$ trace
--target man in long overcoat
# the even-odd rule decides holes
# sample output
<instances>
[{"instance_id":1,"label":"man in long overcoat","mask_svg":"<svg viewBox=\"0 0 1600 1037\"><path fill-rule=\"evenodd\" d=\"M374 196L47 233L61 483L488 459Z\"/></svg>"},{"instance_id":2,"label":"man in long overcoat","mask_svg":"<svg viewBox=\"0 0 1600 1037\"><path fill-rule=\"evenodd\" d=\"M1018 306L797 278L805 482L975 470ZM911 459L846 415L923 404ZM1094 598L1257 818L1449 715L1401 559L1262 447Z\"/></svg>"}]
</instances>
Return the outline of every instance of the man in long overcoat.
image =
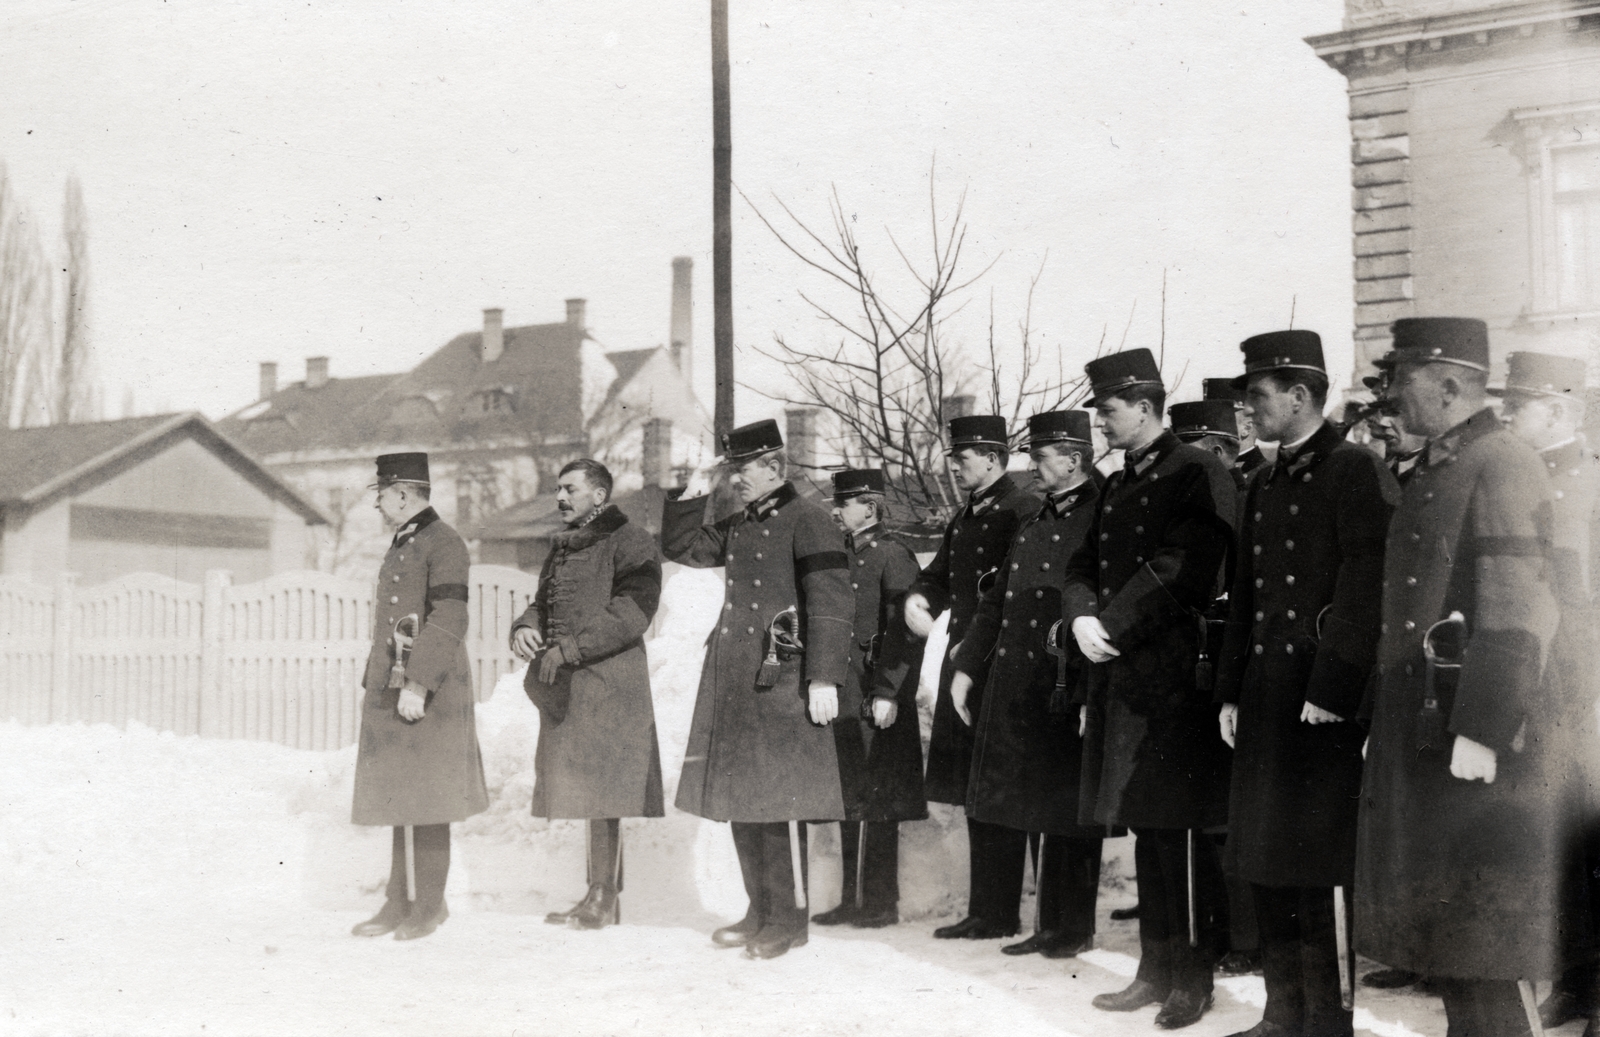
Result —
<instances>
[{"instance_id":1,"label":"man in long overcoat","mask_svg":"<svg viewBox=\"0 0 1600 1037\"><path fill-rule=\"evenodd\" d=\"M744 509L711 524L702 524L705 502L694 493L710 483L708 472L696 473L682 499L664 502L662 546L667 559L698 568L725 566L726 596L719 620L709 637L675 805L707 819L730 822L750 905L745 918L712 934L718 947L744 946L747 957L772 958L808 941L808 918L804 896L805 822L843 819L844 811L834 739L828 725L838 713L838 689L847 675L854 604L843 537L823 508L803 498L786 478L786 459L776 422L767 420L733 430L724 437L724 459Z\"/></svg>"},{"instance_id":2,"label":"man in long overcoat","mask_svg":"<svg viewBox=\"0 0 1600 1037\"><path fill-rule=\"evenodd\" d=\"M1260 334L1243 342L1247 409L1261 434L1279 444L1276 461L1251 478L1242 510L1237 558L1216 690L1222 739L1234 748L1227 851L1232 871L1250 885L1260 937L1267 999L1263 1021L1247 1032L1252 1037L1350 1037L1353 1016L1342 1007L1336 938L1334 887L1352 887L1363 735L1356 718L1378 641L1384 542L1400 489L1377 455L1345 440L1323 417L1328 385L1320 338L1309 330Z\"/></svg>"},{"instance_id":3,"label":"man in long overcoat","mask_svg":"<svg viewBox=\"0 0 1600 1037\"><path fill-rule=\"evenodd\" d=\"M545 922L595 930L619 920L622 877L621 817L663 817L662 774L643 635L657 611L662 570L654 538L609 502L614 479L600 462L581 458L565 465L558 475L557 505L566 529L556 536L543 565L535 598L511 630L513 652L529 662L524 688L541 713L531 812L538 817L588 820L587 895L571 910L548 914Z\"/></svg>"},{"instance_id":4,"label":"man in long overcoat","mask_svg":"<svg viewBox=\"0 0 1600 1037\"><path fill-rule=\"evenodd\" d=\"M1009 456L1007 429L1002 417L983 415L951 419L951 471L957 486L969 495L967 501L948 524L939 551L922 572L906 597L904 633L926 639L937 614L948 607L948 652L942 661L928 752L925 785L928 801L965 806L972 761L973 738L971 726L958 715L980 707L974 700L959 705L952 699L953 655L976 612L982 592L996 579L1018 525L1037 512L1040 501L1006 474ZM935 938L988 939L1014 935L1020 927L1017 898L1008 894L1012 884L1006 872L1015 861L1019 877L1025 852L1026 833L979 821L968 815L969 891L966 917L934 931Z\"/></svg>"},{"instance_id":5,"label":"man in long overcoat","mask_svg":"<svg viewBox=\"0 0 1600 1037\"><path fill-rule=\"evenodd\" d=\"M1069 957L1092 947L1104 826L1078 824L1078 802L1082 757L1072 693L1082 659L1073 644L1061 666L1046 642L1059 620L1066 562L1085 536L1098 496L1092 470L1091 418L1085 411L1057 411L1030 416L1028 445L1035 485L1047 495L1041 508L1019 526L997 581L989 588L957 652L952 687L982 683L982 697L955 696L979 703L974 715L974 753L966 807L967 817L1034 836L1039 846L1037 877L1038 926L1029 939L1001 948L1006 953ZM1024 861L1019 854L998 871L995 884L1014 905L1021 895Z\"/></svg>"},{"instance_id":6,"label":"man in long overcoat","mask_svg":"<svg viewBox=\"0 0 1600 1037\"><path fill-rule=\"evenodd\" d=\"M1063 617L1090 665L1084 684L1084 762L1080 819L1086 823L1129 826L1136 836L1135 866L1140 898L1140 966L1134 982L1123 991L1099 995L1093 1003L1105 1011L1125 1011L1160 1002L1157 1025L1173 1029L1196 1022L1210 1006L1215 955L1226 938L1226 897L1216 856L1197 831L1227 824L1228 748L1217 738L1211 694L1197 675L1199 628L1231 543L1236 490L1228 469L1211 453L1181 443L1161 426L1165 395L1151 351L1138 349L1098 358L1087 365L1097 415L1109 446L1124 451L1124 467L1109 478L1085 540L1071 558L1063 596Z\"/></svg>"},{"instance_id":7,"label":"man in long overcoat","mask_svg":"<svg viewBox=\"0 0 1600 1037\"><path fill-rule=\"evenodd\" d=\"M817 924L878 928L897 923L899 822L927 818L923 787L921 738L915 701L925 642L899 637L899 651L885 651L883 632L900 623L904 594L919 573L913 552L885 524L885 481L881 469L839 471L833 475L834 520L844 532L855 608L848 674L841 692L839 715L833 725L845 814L841 832L842 889L838 907L812 916Z\"/></svg>"},{"instance_id":8,"label":"man in long overcoat","mask_svg":"<svg viewBox=\"0 0 1600 1037\"><path fill-rule=\"evenodd\" d=\"M393 826L391 873L383 907L374 917L354 927L356 936L377 936L392 932L398 940L428 936L449 916L444 894L450 861L450 824L486 810L488 800L476 730L472 674L465 646L470 559L464 540L431 508L428 460L426 453L384 454L377 459L377 507L394 536L378 575L374 604L373 646L366 668L352 811L354 824ZM414 849L415 901L408 900L407 849ZM407 847L408 828L414 845Z\"/></svg>"},{"instance_id":9,"label":"man in long overcoat","mask_svg":"<svg viewBox=\"0 0 1600 1037\"><path fill-rule=\"evenodd\" d=\"M1558 897L1557 799L1549 793L1560 761L1551 759L1554 710L1541 696L1541 675L1559 615L1548 573L1551 493L1542 462L1485 407L1489 347L1485 324L1468 318L1406 318L1393 324L1394 348L1382 361L1394 371L1393 389L1405 428L1429 437L1428 449L1405 488L1388 535L1376 685L1363 708L1372 717L1358 823L1355 878L1358 950L1379 962L1434 977L1453 1033L1513 1034L1529 1032L1517 982L1550 978L1556 969Z\"/></svg>"}]
</instances>

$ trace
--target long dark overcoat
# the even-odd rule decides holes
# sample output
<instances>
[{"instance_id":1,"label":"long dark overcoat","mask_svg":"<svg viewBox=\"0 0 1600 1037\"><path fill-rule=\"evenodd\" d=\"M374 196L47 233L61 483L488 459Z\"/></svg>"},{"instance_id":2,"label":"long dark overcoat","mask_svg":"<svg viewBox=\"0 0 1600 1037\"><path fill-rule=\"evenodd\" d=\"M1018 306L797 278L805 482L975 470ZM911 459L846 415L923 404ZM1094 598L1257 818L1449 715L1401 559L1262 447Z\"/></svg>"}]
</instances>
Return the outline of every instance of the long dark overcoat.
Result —
<instances>
[{"instance_id":1,"label":"long dark overcoat","mask_svg":"<svg viewBox=\"0 0 1600 1037\"><path fill-rule=\"evenodd\" d=\"M1196 673L1201 615L1213 599L1220 569L1230 548L1237 490L1228 469L1211 452L1183 444L1168 430L1138 460L1110 476L1086 537L1069 562L1062 602L1066 630L1078 616L1098 616L1120 656L1085 668L1080 697L1088 707L1079 814L1081 823L1156 828L1201 828L1225 825L1231 753L1220 739L1211 690L1199 690Z\"/></svg>"},{"instance_id":2,"label":"long dark overcoat","mask_svg":"<svg viewBox=\"0 0 1600 1037\"><path fill-rule=\"evenodd\" d=\"M488 799L476 730L472 674L464 642L468 626L469 553L461 537L428 507L396 531L381 567L375 592L373 644L363 679L364 694L351 819L355 824L392 826L437 824L463 820L487 809ZM408 662L407 675L428 690L425 717L413 724L397 713L399 691L386 688L394 657L391 635L396 619L414 613L422 625Z\"/></svg>"},{"instance_id":3,"label":"long dark overcoat","mask_svg":"<svg viewBox=\"0 0 1600 1037\"><path fill-rule=\"evenodd\" d=\"M1551 707L1541 700L1541 668L1557 624L1557 605L1547 576L1551 494L1543 466L1532 450L1503 429L1492 411L1485 409L1433 441L1404 489L1388 535L1376 688L1367 705L1371 723L1358 826L1355 889L1357 948L1375 961L1441 978L1542 979L1553 971L1558 861L1549 753ZM1438 681L1441 722L1436 737L1422 712L1425 680L1423 633L1454 609L1464 613L1468 630L1463 667L1455 677ZM1449 771L1454 735L1463 735L1497 752L1495 782L1457 780Z\"/></svg>"},{"instance_id":4,"label":"long dark overcoat","mask_svg":"<svg viewBox=\"0 0 1600 1037\"><path fill-rule=\"evenodd\" d=\"M1390 516L1399 498L1398 483L1376 455L1345 440L1326 423L1298 451L1291 465L1264 466L1251 478L1243 510L1227 631L1218 665L1217 702L1237 704L1238 722L1233 762L1227 852L1241 879L1265 886L1348 886L1352 883L1363 730L1356 718L1377 647L1384 544ZM1311 725L1300 718L1307 701L1345 719L1340 723Z\"/></svg>"},{"instance_id":5,"label":"long dark overcoat","mask_svg":"<svg viewBox=\"0 0 1600 1037\"><path fill-rule=\"evenodd\" d=\"M1019 487L1010 475L1006 475L970 498L947 527L939 550L919 576L911 591L925 595L934 616L949 608L947 651L942 661L929 744L925 783L928 801L965 806L972 758L973 732L957 715L950 694L950 683L955 670L948 654L964 637L980 601L979 581L988 574L997 575L1018 526L1038 511L1040 497ZM968 709L975 713L982 703L969 700ZM973 692L981 700L982 688L975 685Z\"/></svg>"},{"instance_id":6,"label":"long dark overcoat","mask_svg":"<svg viewBox=\"0 0 1600 1037\"><path fill-rule=\"evenodd\" d=\"M855 593L855 612L848 678L841 689L839 718L833 723L846 821L902 821L928 817L923 788L922 746L915 700L925 642L899 638L902 650L886 649L880 633L902 622L903 595L919 573L913 552L895 535L877 524L846 536L851 583ZM879 730L863 712L863 703L875 697L891 698L898 706L895 723Z\"/></svg>"},{"instance_id":7,"label":"long dark overcoat","mask_svg":"<svg viewBox=\"0 0 1600 1037\"><path fill-rule=\"evenodd\" d=\"M974 715L974 756L965 812L978 820L1026 831L1085 838L1102 838L1106 827L1077 824L1083 750L1070 690L1051 707L1058 676L1058 662L1046 649L1047 632L1061 617L1061 590L1066 578L1066 562L1083 540L1099 499L1093 480L1047 502L1018 529L997 583L987 592L962 644L954 666L984 684L979 708ZM1075 688L1079 668L1086 663L1073 642L1069 649L1068 689Z\"/></svg>"},{"instance_id":8,"label":"long dark overcoat","mask_svg":"<svg viewBox=\"0 0 1600 1037\"><path fill-rule=\"evenodd\" d=\"M821 506L799 497L789 483L716 524L701 525L705 499L665 501L661 541L667 559L698 568L726 566L726 596L720 619L709 638L675 805L685 811L709 819L748 822L843 819L844 813L833 733L808 719L808 686L813 679L842 686L846 680L854 605L843 536ZM760 689L756 683L767 649L767 632L772 619L791 606L798 610L804 653L781 661L775 686Z\"/></svg>"},{"instance_id":9,"label":"long dark overcoat","mask_svg":"<svg viewBox=\"0 0 1600 1037\"><path fill-rule=\"evenodd\" d=\"M549 818L661 817L664 813L661 769L644 636L660 602L661 566L654 538L610 504L584 526L558 534L545 561L534 600L512 628L531 627L540 632L546 645L559 645L565 662L550 685L539 681L540 661L530 664L523 686L541 712L532 803L532 814Z\"/></svg>"}]
</instances>

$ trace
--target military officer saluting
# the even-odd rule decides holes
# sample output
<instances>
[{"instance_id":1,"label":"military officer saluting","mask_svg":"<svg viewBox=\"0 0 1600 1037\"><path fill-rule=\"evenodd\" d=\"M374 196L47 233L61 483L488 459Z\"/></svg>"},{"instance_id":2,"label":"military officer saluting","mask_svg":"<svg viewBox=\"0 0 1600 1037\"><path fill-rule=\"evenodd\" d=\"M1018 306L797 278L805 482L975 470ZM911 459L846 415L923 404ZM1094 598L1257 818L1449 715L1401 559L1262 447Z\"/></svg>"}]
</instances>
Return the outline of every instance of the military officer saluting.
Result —
<instances>
[{"instance_id":1,"label":"military officer saluting","mask_svg":"<svg viewBox=\"0 0 1600 1037\"><path fill-rule=\"evenodd\" d=\"M971 713L980 703L952 699L953 654L977 610L981 593L995 580L1019 524L1036 514L1041 501L1006 474L1009 457L1007 430L1003 417L987 415L958 417L950 420L950 466L955 483L969 497L947 526L938 554L924 569L906 597L905 628L915 638L926 639L938 613L948 608L948 652L942 664L928 752L925 785L928 801L966 806L973 744ZM1013 883L1002 873L1015 862L1020 875L1024 833L969 817L969 894L966 918L933 931L939 939L989 939L1014 935L1020 927L1017 898L1008 892Z\"/></svg>"},{"instance_id":2,"label":"military officer saluting","mask_svg":"<svg viewBox=\"0 0 1600 1037\"><path fill-rule=\"evenodd\" d=\"M727 596L709 639L676 799L677 808L704 818L729 821L750 905L745 918L712 934L715 945L744 947L748 958L774 958L808 942L805 890L805 821L844 818L835 740L827 726L838 714L838 688L846 679L854 604L844 540L825 509L801 497L786 477L787 461L776 422L767 420L735 429L724 437L723 463L744 507L728 517L703 525L709 471L696 472L682 498L664 502L662 549L667 559L697 568L725 567Z\"/></svg>"},{"instance_id":3,"label":"military officer saluting","mask_svg":"<svg viewBox=\"0 0 1600 1037\"><path fill-rule=\"evenodd\" d=\"M1335 886L1347 892L1352 884L1363 731L1355 720L1377 647L1384 541L1400 488L1376 454L1347 441L1322 417L1329 385L1319 336L1305 329L1257 335L1243 342L1247 412L1262 435L1279 444L1276 460L1249 480L1216 688L1222 739L1234 748L1227 861L1253 895L1267 994L1264 1021L1245 1032L1251 1037L1349 1037L1353 1013L1343 1008L1335 922Z\"/></svg>"},{"instance_id":4,"label":"military officer saluting","mask_svg":"<svg viewBox=\"0 0 1600 1037\"><path fill-rule=\"evenodd\" d=\"M1056 411L1029 418L1030 470L1046 497L1042 507L1019 526L996 582L989 588L956 653L953 697L976 702L973 763L966 806L967 817L1014 832L1009 860L996 859L995 890L1015 905L1021 894L1025 848L1020 835L1030 833L1039 839L1037 931L1025 941L1002 948L1005 953L1069 957L1092 947L1104 826L1077 824L1082 752L1072 697L1082 658L1070 644L1059 664L1046 640L1059 622L1066 560L1083 540L1097 502L1090 417L1085 411ZM966 696L967 686L982 682L982 696Z\"/></svg>"},{"instance_id":5,"label":"military officer saluting","mask_svg":"<svg viewBox=\"0 0 1600 1037\"><path fill-rule=\"evenodd\" d=\"M848 565L855 601L854 633L850 645L849 668L833 727L845 813L841 826L842 889L839 907L813 916L813 921L826 926L847 923L860 928L879 928L897 923L899 822L928 817L922 782L922 750L915 698L921 669L924 642L897 637L894 650L885 650L883 634L891 625L900 625L904 594L919 573L913 552L885 526L885 481L881 469L844 470L833 475L833 518L845 534Z\"/></svg>"},{"instance_id":6,"label":"military officer saluting","mask_svg":"<svg viewBox=\"0 0 1600 1037\"><path fill-rule=\"evenodd\" d=\"M425 453L384 454L377 459L377 507L394 536L379 573L374 602L373 646L366 669L352 814L354 824L393 826L391 873L382 910L352 930L358 936L377 936L392 932L402 941L429 935L449 916L444 894L450 861L450 824L486 810L488 799L475 727L474 692L467 650L469 555L463 539L431 508L428 459Z\"/></svg>"}]
</instances>

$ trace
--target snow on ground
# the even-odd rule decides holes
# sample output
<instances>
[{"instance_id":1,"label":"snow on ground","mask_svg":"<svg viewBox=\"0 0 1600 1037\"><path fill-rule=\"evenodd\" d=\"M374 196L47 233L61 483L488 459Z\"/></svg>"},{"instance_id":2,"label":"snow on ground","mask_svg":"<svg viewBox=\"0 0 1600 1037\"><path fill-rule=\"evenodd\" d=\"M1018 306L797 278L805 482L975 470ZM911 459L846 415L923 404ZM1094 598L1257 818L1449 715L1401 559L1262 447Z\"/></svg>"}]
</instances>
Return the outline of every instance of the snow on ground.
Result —
<instances>
[{"instance_id":1,"label":"snow on ground","mask_svg":"<svg viewBox=\"0 0 1600 1037\"><path fill-rule=\"evenodd\" d=\"M457 826L449 896L452 918L435 935L413 943L352 938L347 929L377 909L388 870L388 832L348 824L355 751L303 752L265 743L181 738L140 727L0 725L0 1034L725 1034L1150 1035L1154 1009L1113 1016L1089 1007L1092 995L1124 986L1136 966L1136 926L1108 921L1109 909L1129 903L1130 839L1108 841L1098 949L1070 961L1004 957L997 942L934 941L930 930L955 918L966 891L965 835L959 811L937 808L933 819L904 828L902 925L885 930L840 932L814 926L809 945L773 962L753 962L709 944L709 930L743 915L745 903L727 827L683 815L627 823L623 925L592 934L545 926L543 913L573 903L584 891L582 825L533 819L528 812L537 715L513 678L480 708L480 734L493 803L489 812ZM715 573L678 573L650 648L669 802L683 751L705 629L722 599ZM1363 993L1357 1027L1383 1037L1443 1034L1438 1001L1413 992ZM1209 1037L1245 1030L1258 1019L1264 996L1259 977L1220 981L1216 1009L1187 1033ZM812 828L812 910L836 904L840 879L833 825Z\"/></svg>"}]
</instances>

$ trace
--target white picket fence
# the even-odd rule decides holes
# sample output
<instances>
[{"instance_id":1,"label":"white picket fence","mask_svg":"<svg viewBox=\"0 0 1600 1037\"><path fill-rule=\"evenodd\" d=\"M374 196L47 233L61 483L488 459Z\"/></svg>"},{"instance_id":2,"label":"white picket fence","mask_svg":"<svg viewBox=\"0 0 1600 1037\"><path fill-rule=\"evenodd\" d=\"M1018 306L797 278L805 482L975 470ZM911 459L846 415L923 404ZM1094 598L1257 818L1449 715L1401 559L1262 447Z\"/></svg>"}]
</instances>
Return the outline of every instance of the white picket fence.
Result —
<instances>
[{"instance_id":1,"label":"white picket fence","mask_svg":"<svg viewBox=\"0 0 1600 1037\"><path fill-rule=\"evenodd\" d=\"M125 725L130 721L182 734L272 741L299 748L332 750L356 741L362 678L372 641L372 586L312 571L283 573L253 584L233 586L227 572L211 571L202 587L143 572L81 590L69 574L47 588L14 577L0 577L0 718L31 724L80 721ZM479 564L470 570L468 651L479 699L491 695L498 677L517 665L507 646L510 625L529 603L538 582L534 576L506 567Z\"/></svg>"}]
</instances>

